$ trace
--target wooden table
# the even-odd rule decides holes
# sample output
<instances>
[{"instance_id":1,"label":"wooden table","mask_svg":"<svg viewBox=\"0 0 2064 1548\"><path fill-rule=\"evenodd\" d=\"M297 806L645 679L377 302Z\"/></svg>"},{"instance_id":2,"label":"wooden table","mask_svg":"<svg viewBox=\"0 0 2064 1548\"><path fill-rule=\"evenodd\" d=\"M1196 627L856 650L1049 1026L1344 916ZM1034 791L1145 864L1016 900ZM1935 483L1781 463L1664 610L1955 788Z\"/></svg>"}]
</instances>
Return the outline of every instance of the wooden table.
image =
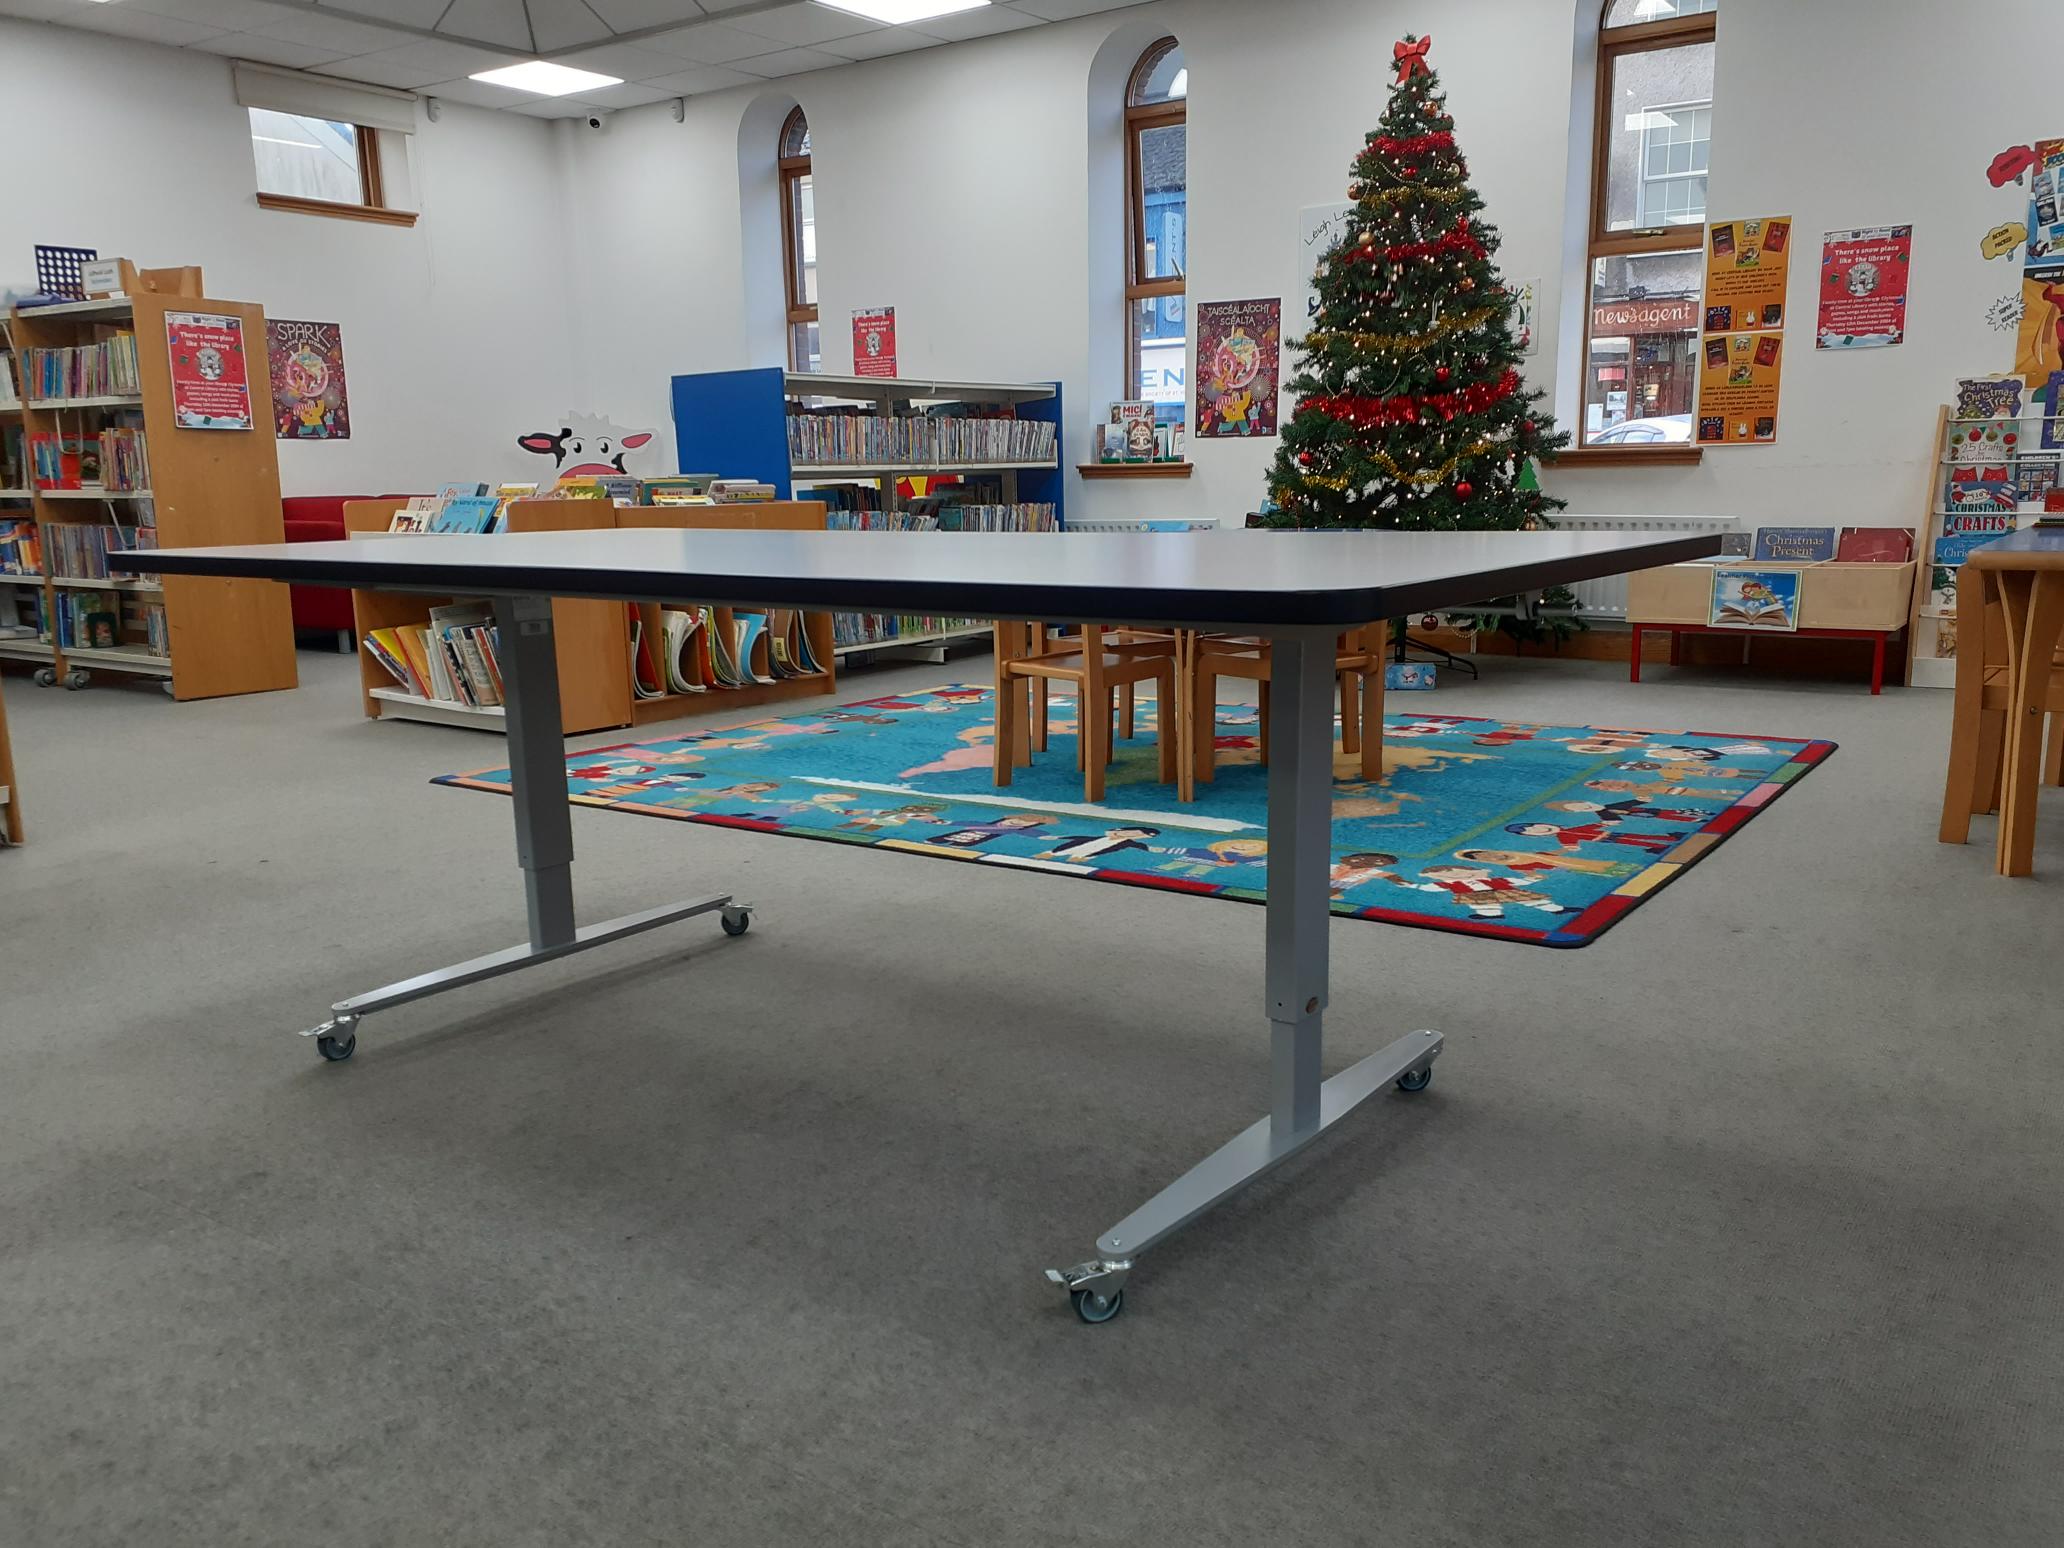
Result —
<instances>
[{"instance_id":1,"label":"wooden table","mask_svg":"<svg viewBox=\"0 0 2064 1548\"><path fill-rule=\"evenodd\" d=\"M1975 688L1983 677L1982 622L1986 596L1997 594L2005 613L2009 682L2000 819L1997 840L1997 868L2001 875L2019 876L2031 874L2047 693L2054 655L2064 630L2064 529L2028 529L1974 551L1966 561L1959 588L1958 697L1965 699L1967 677ZM1966 637L1962 624L1968 617L1975 631Z\"/></svg>"}]
</instances>

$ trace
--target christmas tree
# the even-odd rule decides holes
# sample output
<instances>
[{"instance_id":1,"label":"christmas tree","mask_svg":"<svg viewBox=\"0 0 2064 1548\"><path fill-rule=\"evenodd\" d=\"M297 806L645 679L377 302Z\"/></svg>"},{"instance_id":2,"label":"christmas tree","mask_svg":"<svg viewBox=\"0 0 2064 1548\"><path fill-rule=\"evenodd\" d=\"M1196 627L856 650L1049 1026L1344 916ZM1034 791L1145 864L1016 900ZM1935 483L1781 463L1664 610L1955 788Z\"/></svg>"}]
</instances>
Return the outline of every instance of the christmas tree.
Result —
<instances>
[{"instance_id":1,"label":"christmas tree","mask_svg":"<svg viewBox=\"0 0 2064 1548\"><path fill-rule=\"evenodd\" d=\"M1540 493L1531 458L1557 451L1568 440L1536 406L1543 394L1522 390L1512 314L1516 303L1492 262L1498 233L1480 219L1482 203L1470 185L1437 78L1425 61L1432 39L1409 36L1394 49L1398 73L1383 120L1354 162L1348 192L1358 208L1345 239L1322 258L1314 282L1321 303L1310 333L1292 343L1304 359L1289 384L1298 401L1271 470L1272 524L1305 528L1516 529L1541 525L1546 512L1563 505Z\"/></svg>"}]
</instances>

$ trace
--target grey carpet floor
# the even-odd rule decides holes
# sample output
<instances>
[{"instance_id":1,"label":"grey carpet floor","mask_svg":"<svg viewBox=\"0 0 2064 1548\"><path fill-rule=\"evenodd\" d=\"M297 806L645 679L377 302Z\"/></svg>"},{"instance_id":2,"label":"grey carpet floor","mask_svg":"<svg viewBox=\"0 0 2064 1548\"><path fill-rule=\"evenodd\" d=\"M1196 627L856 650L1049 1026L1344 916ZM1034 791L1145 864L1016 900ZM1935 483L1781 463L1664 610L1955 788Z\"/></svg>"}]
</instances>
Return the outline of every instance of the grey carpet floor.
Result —
<instances>
[{"instance_id":1,"label":"grey carpet floor","mask_svg":"<svg viewBox=\"0 0 2064 1548\"><path fill-rule=\"evenodd\" d=\"M2064 817L2052 800L2032 882L1990 874L1990 821L1964 851L1934 842L1948 697L1663 671L1636 689L1609 666L1500 662L1434 701L1443 712L1829 737L1842 751L1690 876L1591 948L1568 953L1336 921L1329 1067L1424 1025L1451 1039L1428 1094L1390 1098L1144 1262L1120 1321L1085 1329L1038 1272L1086 1254L1094 1235L1265 1108L1258 909L579 811L579 897L590 918L725 884L764 910L741 942L704 920L375 1018L339 1068L291 1035L340 995L517 938L522 918L505 801L424 783L500 756L481 734L359 720L347 662L304 652L300 692L178 707L147 687L68 694L6 682L32 841L0 864L0 1544L59 1545L777 1544L2054 1545L2064 1541L2064 1016L2058 964ZM984 672L979 660L850 679L851 697Z\"/></svg>"}]
</instances>

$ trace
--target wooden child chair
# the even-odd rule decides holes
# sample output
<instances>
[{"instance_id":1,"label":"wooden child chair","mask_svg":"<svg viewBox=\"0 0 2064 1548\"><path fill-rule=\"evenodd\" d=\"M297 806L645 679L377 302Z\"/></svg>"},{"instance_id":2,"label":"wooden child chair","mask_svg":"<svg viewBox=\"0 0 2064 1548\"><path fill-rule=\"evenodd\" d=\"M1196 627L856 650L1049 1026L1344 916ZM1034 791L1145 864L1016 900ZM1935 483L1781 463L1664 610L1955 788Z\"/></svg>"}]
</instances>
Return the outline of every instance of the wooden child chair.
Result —
<instances>
[{"instance_id":1,"label":"wooden child chair","mask_svg":"<svg viewBox=\"0 0 2064 1548\"><path fill-rule=\"evenodd\" d=\"M1996 573L1969 565L1962 568L1957 600L1957 657L1951 741L1939 838L1942 843L1967 843L1972 814L1994 812L2000 807L2005 766L2010 683L2009 624ZM2042 767L2042 783L2064 786L2064 652L2052 662L2044 706L2048 740ZM1999 868L2003 874L2014 874L2003 852Z\"/></svg>"},{"instance_id":2,"label":"wooden child chair","mask_svg":"<svg viewBox=\"0 0 2064 1548\"><path fill-rule=\"evenodd\" d=\"M1157 739L1160 780L1178 782L1177 738L1179 722L1175 637L1084 624L1073 636L1050 634L1043 625L1001 622L995 628L997 726L994 763L996 786L1009 786L1015 767L1029 766L1032 752L1046 747L1048 690L1055 680L1073 684L1077 700L1077 751L1086 801L1102 801L1112 750L1116 691L1153 680L1161 709Z\"/></svg>"},{"instance_id":3,"label":"wooden child chair","mask_svg":"<svg viewBox=\"0 0 2064 1548\"><path fill-rule=\"evenodd\" d=\"M1191 758L1186 772L1193 781L1211 782L1215 776L1215 735L1218 679L1226 676L1258 682L1260 705L1260 763L1268 765L1272 650L1268 641L1250 637L1205 634L1195 640L1187 683L1186 717ZM1335 671L1340 691L1342 752L1358 756L1361 779L1373 781L1381 778L1387 623L1375 623L1341 634L1336 645Z\"/></svg>"}]
</instances>

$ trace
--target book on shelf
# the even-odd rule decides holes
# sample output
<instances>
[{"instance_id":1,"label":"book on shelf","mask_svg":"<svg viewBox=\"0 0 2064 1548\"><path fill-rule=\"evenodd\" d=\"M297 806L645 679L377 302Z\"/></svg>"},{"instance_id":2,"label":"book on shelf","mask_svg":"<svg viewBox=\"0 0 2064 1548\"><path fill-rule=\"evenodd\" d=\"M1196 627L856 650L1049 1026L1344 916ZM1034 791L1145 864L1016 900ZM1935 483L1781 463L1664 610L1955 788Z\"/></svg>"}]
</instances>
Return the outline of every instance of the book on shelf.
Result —
<instances>
[{"instance_id":1,"label":"book on shelf","mask_svg":"<svg viewBox=\"0 0 2064 1548\"><path fill-rule=\"evenodd\" d=\"M712 504L710 489L718 480L719 475L699 473L652 477L643 480L645 502L655 506Z\"/></svg>"},{"instance_id":2,"label":"book on shelf","mask_svg":"<svg viewBox=\"0 0 2064 1548\"><path fill-rule=\"evenodd\" d=\"M777 491L772 484L750 479L719 479L710 484L709 493L714 503L762 503L775 501Z\"/></svg>"},{"instance_id":3,"label":"book on shelf","mask_svg":"<svg viewBox=\"0 0 2064 1548\"><path fill-rule=\"evenodd\" d=\"M485 493L450 497L444 500L429 522L427 531L439 534L479 534L493 531L503 503L497 496Z\"/></svg>"},{"instance_id":4,"label":"book on shelf","mask_svg":"<svg viewBox=\"0 0 2064 1548\"><path fill-rule=\"evenodd\" d=\"M2013 476L2014 498L2018 504L2041 505L2050 491L2058 486L2061 452L2025 454L2015 462Z\"/></svg>"},{"instance_id":5,"label":"book on shelf","mask_svg":"<svg viewBox=\"0 0 2064 1548\"><path fill-rule=\"evenodd\" d=\"M1026 465L1054 460L1057 428L1051 421L1019 419L1008 405L986 411L970 405L951 405L952 413L886 416L850 407L792 411L786 419L791 462L805 463L909 465L915 463L944 465L990 463Z\"/></svg>"},{"instance_id":6,"label":"book on shelf","mask_svg":"<svg viewBox=\"0 0 2064 1548\"><path fill-rule=\"evenodd\" d=\"M17 375L17 364L12 352L0 351L0 409L19 408L22 404Z\"/></svg>"},{"instance_id":7,"label":"book on shelf","mask_svg":"<svg viewBox=\"0 0 2064 1548\"><path fill-rule=\"evenodd\" d=\"M149 550L158 547L157 533L153 527L61 521L44 522L42 536L51 576L60 579L106 579L130 577L134 572L112 568L107 555L124 550Z\"/></svg>"},{"instance_id":8,"label":"book on shelf","mask_svg":"<svg viewBox=\"0 0 2064 1548\"><path fill-rule=\"evenodd\" d=\"M1913 533L1909 529L1892 527L1847 527L1841 529L1835 557L1841 562L1877 562L1906 563L1914 557Z\"/></svg>"},{"instance_id":9,"label":"book on shelf","mask_svg":"<svg viewBox=\"0 0 2064 1548\"><path fill-rule=\"evenodd\" d=\"M490 708L503 703L503 688L496 651L497 635L486 604L467 603L431 608L427 625L388 627L371 631L362 641L363 648L404 690L420 698L474 708Z\"/></svg>"},{"instance_id":10,"label":"book on shelf","mask_svg":"<svg viewBox=\"0 0 2064 1548\"><path fill-rule=\"evenodd\" d=\"M634 694L641 699L772 684L798 677L821 675L823 669L809 640L803 612L793 609L771 609L764 612L697 606L666 606L659 609L659 629L647 631L641 608L629 606Z\"/></svg>"},{"instance_id":11,"label":"book on shelf","mask_svg":"<svg viewBox=\"0 0 2064 1548\"><path fill-rule=\"evenodd\" d=\"M47 613L40 593L36 594L39 636L67 650L106 649L133 649L159 657L169 656L169 638L165 625L165 611L162 603L136 598L110 598L106 592L61 589L56 593L54 614ZM129 637L136 632L145 636L141 644Z\"/></svg>"},{"instance_id":12,"label":"book on shelf","mask_svg":"<svg viewBox=\"0 0 2064 1548\"><path fill-rule=\"evenodd\" d=\"M134 332L98 327L94 340L71 346L20 350L23 387L31 401L45 402L104 396L132 396L140 393L140 377Z\"/></svg>"},{"instance_id":13,"label":"book on shelf","mask_svg":"<svg viewBox=\"0 0 2064 1548\"><path fill-rule=\"evenodd\" d=\"M43 573L42 549L37 524L33 518L0 519L0 574L37 576Z\"/></svg>"},{"instance_id":14,"label":"book on shelf","mask_svg":"<svg viewBox=\"0 0 2064 1548\"><path fill-rule=\"evenodd\" d=\"M113 425L90 434L72 435L38 431L28 439L34 485L38 490L79 491L104 490L110 493L140 492L151 488L147 441L140 427Z\"/></svg>"},{"instance_id":15,"label":"book on shelf","mask_svg":"<svg viewBox=\"0 0 2064 1548\"><path fill-rule=\"evenodd\" d=\"M1755 560L1817 562L1835 558L1837 529L1830 527L1759 527L1757 532L1753 555Z\"/></svg>"},{"instance_id":16,"label":"book on shelf","mask_svg":"<svg viewBox=\"0 0 2064 1548\"><path fill-rule=\"evenodd\" d=\"M0 488L23 489L30 486L31 470L26 430L19 422L0 424Z\"/></svg>"}]
</instances>

